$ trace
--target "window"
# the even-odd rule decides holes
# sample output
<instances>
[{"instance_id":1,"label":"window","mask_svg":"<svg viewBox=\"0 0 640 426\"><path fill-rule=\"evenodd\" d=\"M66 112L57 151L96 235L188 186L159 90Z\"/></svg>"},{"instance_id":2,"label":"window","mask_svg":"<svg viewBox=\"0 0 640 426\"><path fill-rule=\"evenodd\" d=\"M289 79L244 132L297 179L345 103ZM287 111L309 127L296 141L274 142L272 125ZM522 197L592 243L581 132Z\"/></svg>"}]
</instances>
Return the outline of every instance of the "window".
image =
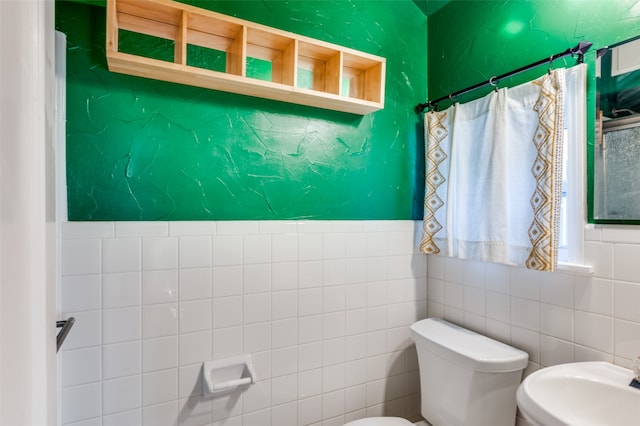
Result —
<instances>
[{"instance_id":1,"label":"window","mask_svg":"<svg viewBox=\"0 0 640 426\"><path fill-rule=\"evenodd\" d=\"M585 272L584 259L585 194L586 113L586 65L582 64L566 70L566 89L564 147L563 179L559 249L559 270L572 270Z\"/></svg>"}]
</instances>

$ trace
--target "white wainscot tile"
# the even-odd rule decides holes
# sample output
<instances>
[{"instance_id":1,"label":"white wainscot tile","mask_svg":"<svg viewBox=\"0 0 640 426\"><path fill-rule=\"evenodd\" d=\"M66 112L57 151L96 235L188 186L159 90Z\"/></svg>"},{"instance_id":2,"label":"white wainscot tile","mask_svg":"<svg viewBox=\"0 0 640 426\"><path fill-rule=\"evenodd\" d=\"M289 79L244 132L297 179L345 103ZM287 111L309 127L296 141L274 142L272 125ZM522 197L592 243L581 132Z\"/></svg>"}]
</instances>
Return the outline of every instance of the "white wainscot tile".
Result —
<instances>
[{"instance_id":1,"label":"white wainscot tile","mask_svg":"<svg viewBox=\"0 0 640 426\"><path fill-rule=\"evenodd\" d=\"M640 283L640 269L637 264L640 257L640 245L620 244L616 244L614 247L614 277L616 281L623 281Z\"/></svg>"},{"instance_id":2,"label":"white wainscot tile","mask_svg":"<svg viewBox=\"0 0 640 426\"><path fill-rule=\"evenodd\" d=\"M282 262L280 263L275 263L271 264L271 287L273 291L296 290L298 287L298 264L295 262Z\"/></svg>"},{"instance_id":3,"label":"white wainscot tile","mask_svg":"<svg viewBox=\"0 0 640 426\"><path fill-rule=\"evenodd\" d=\"M516 326L527 328L532 330L539 331L540 327L540 303L537 301L515 297L511 297L511 323Z\"/></svg>"},{"instance_id":4,"label":"white wainscot tile","mask_svg":"<svg viewBox=\"0 0 640 426\"><path fill-rule=\"evenodd\" d=\"M272 350L271 369L271 377L277 377L298 372L298 350L301 346L293 346Z\"/></svg>"},{"instance_id":5,"label":"white wainscot tile","mask_svg":"<svg viewBox=\"0 0 640 426\"><path fill-rule=\"evenodd\" d=\"M346 235L343 233L327 233L323 235L323 259L342 259L346 257Z\"/></svg>"},{"instance_id":6,"label":"white wainscot tile","mask_svg":"<svg viewBox=\"0 0 640 426\"><path fill-rule=\"evenodd\" d=\"M112 426L131 425L135 425L140 424L141 420L141 409L134 409L109 415L105 415L102 419L102 426Z\"/></svg>"},{"instance_id":7,"label":"white wainscot tile","mask_svg":"<svg viewBox=\"0 0 640 426\"><path fill-rule=\"evenodd\" d=\"M290 374L292 375L282 376L271 379L271 399L272 397L271 404L274 406L291 402L297 400L298 393L297 390L298 379L297 374Z\"/></svg>"},{"instance_id":8,"label":"white wainscot tile","mask_svg":"<svg viewBox=\"0 0 640 426\"><path fill-rule=\"evenodd\" d=\"M243 290L245 294L260 293L271 291L271 264L255 264L253 265L245 265L243 268Z\"/></svg>"},{"instance_id":9,"label":"white wainscot tile","mask_svg":"<svg viewBox=\"0 0 640 426\"><path fill-rule=\"evenodd\" d=\"M170 369L149 373L142 375L142 392L143 398L142 402L143 406L153 405L176 400L178 396L178 369Z\"/></svg>"},{"instance_id":10,"label":"white wainscot tile","mask_svg":"<svg viewBox=\"0 0 640 426\"><path fill-rule=\"evenodd\" d=\"M103 344L122 342L140 339L141 335L140 318L140 307L134 307L130 308L122 308L102 311L103 319L103 329L102 340Z\"/></svg>"},{"instance_id":11,"label":"white wainscot tile","mask_svg":"<svg viewBox=\"0 0 640 426\"><path fill-rule=\"evenodd\" d=\"M212 263L212 244L211 237L207 236L192 236L190 237L180 237L179 242L179 264L180 268L197 268L210 267Z\"/></svg>"},{"instance_id":12,"label":"white wainscot tile","mask_svg":"<svg viewBox=\"0 0 640 426\"><path fill-rule=\"evenodd\" d=\"M313 316L300 317L298 320L298 342L301 344L321 341L323 338L323 315L315 315Z\"/></svg>"},{"instance_id":13,"label":"white wainscot tile","mask_svg":"<svg viewBox=\"0 0 640 426\"><path fill-rule=\"evenodd\" d=\"M251 294L243 296L243 320L245 324L248 324L267 321L271 319L271 293L262 293L260 294Z\"/></svg>"},{"instance_id":14,"label":"white wainscot tile","mask_svg":"<svg viewBox=\"0 0 640 426\"><path fill-rule=\"evenodd\" d=\"M329 260L323 260L323 285L328 286L346 284L346 259L331 259Z\"/></svg>"},{"instance_id":15,"label":"white wainscot tile","mask_svg":"<svg viewBox=\"0 0 640 426\"><path fill-rule=\"evenodd\" d=\"M298 353L298 364L299 362L298 371L305 371L318 368L322 366L322 341L318 342L310 343L306 344L302 344L297 347Z\"/></svg>"},{"instance_id":16,"label":"white wainscot tile","mask_svg":"<svg viewBox=\"0 0 640 426\"><path fill-rule=\"evenodd\" d=\"M272 236L272 261L279 262L298 261L298 236L295 234L277 234Z\"/></svg>"},{"instance_id":17,"label":"white wainscot tile","mask_svg":"<svg viewBox=\"0 0 640 426\"><path fill-rule=\"evenodd\" d=\"M593 267L594 275L596 277L612 279L614 272L613 259L614 261L613 252L614 245L609 243L586 241L584 245L584 251L585 263Z\"/></svg>"},{"instance_id":18,"label":"white wainscot tile","mask_svg":"<svg viewBox=\"0 0 640 426\"><path fill-rule=\"evenodd\" d=\"M311 288L322 286L323 280L323 261L305 261L298 264L298 285L300 289Z\"/></svg>"},{"instance_id":19,"label":"white wainscot tile","mask_svg":"<svg viewBox=\"0 0 640 426\"><path fill-rule=\"evenodd\" d=\"M62 389L61 400L61 416L63 424L71 423L89 419L100 416L101 412L102 391L99 382L84 385L68 387Z\"/></svg>"},{"instance_id":20,"label":"white wainscot tile","mask_svg":"<svg viewBox=\"0 0 640 426\"><path fill-rule=\"evenodd\" d=\"M212 333L212 343L213 359L219 359L239 355L243 353L243 327L227 327L229 328L214 329ZM244 329L250 334L244 336L246 344L244 343L246 350L249 352L251 348L256 347L263 349L265 345L264 340L270 341L270 335L266 336L260 336L259 333L263 330L254 330L253 327L248 326Z\"/></svg>"},{"instance_id":21,"label":"white wainscot tile","mask_svg":"<svg viewBox=\"0 0 640 426\"><path fill-rule=\"evenodd\" d=\"M86 348L73 350L65 350L61 352L62 366L62 374L61 381L63 387L73 386L95 382L101 380L101 367L102 361L100 349L99 347Z\"/></svg>"},{"instance_id":22,"label":"white wainscot tile","mask_svg":"<svg viewBox=\"0 0 640 426\"><path fill-rule=\"evenodd\" d=\"M99 274L102 270L101 240L97 239L82 239L78 240L62 240L62 276L78 275Z\"/></svg>"},{"instance_id":23,"label":"white wainscot tile","mask_svg":"<svg viewBox=\"0 0 640 426\"><path fill-rule=\"evenodd\" d=\"M174 236L194 236L211 235L215 234L216 228L216 222L212 221L171 221L169 224L169 235Z\"/></svg>"},{"instance_id":24,"label":"white wainscot tile","mask_svg":"<svg viewBox=\"0 0 640 426\"><path fill-rule=\"evenodd\" d=\"M576 277L575 284L575 308L582 311L604 315L613 316L614 282L610 280L590 277Z\"/></svg>"},{"instance_id":25,"label":"white wainscot tile","mask_svg":"<svg viewBox=\"0 0 640 426\"><path fill-rule=\"evenodd\" d=\"M137 375L107 381L103 381L103 415L112 414L135 409L141 406L141 377Z\"/></svg>"},{"instance_id":26,"label":"white wainscot tile","mask_svg":"<svg viewBox=\"0 0 640 426\"><path fill-rule=\"evenodd\" d=\"M174 269L178 269L178 238L174 237L166 237L162 238L144 238L142 246L142 265L144 270L153 270Z\"/></svg>"},{"instance_id":27,"label":"white wainscot tile","mask_svg":"<svg viewBox=\"0 0 640 426\"><path fill-rule=\"evenodd\" d=\"M318 260L322 259L323 248L322 243L323 234L302 234L298 236L298 259L301 261L314 260Z\"/></svg>"},{"instance_id":28,"label":"white wainscot tile","mask_svg":"<svg viewBox=\"0 0 640 426\"><path fill-rule=\"evenodd\" d=\"M203 332L182 334L179 337L179 354L180 366L182 366L204 362L212 359L212 351L211 347L212 343L212 333L208 331Z\"/></svg>"},{"instance_id":29,"label":"white wainscot tile","mask_svg":"<svg viewBox=\"0 0 640 426\"><path fill-rule=\"evenodd\" d=\"M271 294L272 302L272 319L275 320L293 318L298 316L298 291L278 291Z\"/></svg>"},{"instance_id":30,"label":"white wainscot tile","mask_svg":"<svg viewBox=\"0 0 640 426\"><path fill-rule=\"evenodd\" d=\"M144 339L142 345L142 366L143 372L147 372L159 370L176 367L178 366L178 336L174 335L175 336L170 336L151 339Z\"/></svg>"},{"instance_id":31,"label":"white wainscot tile","mask_svg":"<svg viewBox=\"0 0 640 426\"><path fill-rule=\"evenodd\" d=\"M242 236L215 236L213 239L213 266L225 266L238 265L242 264L243 248L243 243Z\"/></svg>"},{"instance_id":32,"label":"white wainscot tile","mask_svg":"<svg viewBox=\"0 0 640 426\"><path fill-rule=\"evenodd\" d=\"M142 294L143 304L147 304L166 303L178 300L178 270L157 270L155 271L144 271L142 275Z\"/></svg>"},{"instance_id":33,"label":"white wainscot tile","mask_svg":"<svg viewBox=\"0 0 640 426\"><path fill-rule=\"evenodd\" d=\"M271 411L271 425L296 425L297 423L298 412L297 411L297 401L277 406L272 406Z\"/></svg>"},{"instance_id":34,"label":"white wainscot tile","mask_svg":"<svg viewBox=\"0 0 640 426\"><path fill-rule=\"evenodd\" d=\"M62 239L87 239L92 238L96 239L103 238L114 238L114 222L98 222L94 221L86 222L77 222L62 222Z\"/></svg>"},{"instance_id":35,"label":"white wainscot tile","mask_svg":"<svg viewBox=\"0 0 640 426\"><path fill-rule=\"evenodd\" d=\"M170 303L168 304L164 304L144 306L143 309L143 338L149 338L167 336L177 334L178 330L178 303Z\"/></svg>"},{"instance_id":36,"label":"white wainscot tile","mask_svg":"<svg viewBox=\"0 0 640 426\"><path fill-rule=\"evenodd\" d=\"M167 236L169 229L169 222L159 221L117 221L115 224L115 236L119 238L126 237L158 237Z\"/></svg>"},{"instance_id":37,"label":"white wainscot tile","mask_svg":"<svg viewBox=\"0 0 640 426\"><path fill-rule=\"evenodd\" d=\"M311 288L307 289L303 289L299 290L298 295L298 315L301 316L316 315L322 313L323 307L322 288Z\"/></svg>"},{"instance_id":38,"label":"white wainscot tile","mask_svg":"<svg viewBox=\"0 0 640 426\"><path fill-rule=\"evenodd\" d=\"M61 303L63 312L76 312L101 309L101 284L100 275L86 275L82 276L68 276L62 278L62 288Z\"/></svg>"},{"instance_id":39,"label":"white wainscot tile","mask_svg":"<svg viewBox=\"0 0 640 426\"><path fill-rule=\"evenodd\" d=\"M511 267L496 263L487 263L485 266L485 284L487 289L499 293L510 293L510 279Z\"/></svg>"},{"instance_id":40,"label":"white wainscot tile","mask_svg":"<svg viewBox=\"0 0 640 426\"><path fill-rule=\"evenodd\" d=\"M613 353L613 319L610 317L579 311L575 311L575 343L608 353Z\"/></svg>"},{"instance_id":41,"label":"white wainscot tile","mask_svg":"<svg viewBox=\"0 0 640 426\"><path fill-rule=\"evenodd\" d=\"M138 238L119 238L117 239L106 239L102 241L102 264L104 273L132 272L141 270L141 240Z\"/></svg>"},{"instance_id":42,"label":"white wainscot tile","mask_svg":"<svg viewBox=\"0 0 640 426\"><path fill-rule=\"evenodd\" d=\"M322 369L315 369L302 372L298 373L298 397L301 399L317 395L322 392Z\"/></svg>"},{"instance_id":43,"label":"white wainscot tile","mask_svg":"<svg viewBox=\"0 0 640 426\"><path fill-rule=\"evenodd\" d=\"M74 316L75 320L73 328L73 332L69 334L65 341L63 350L67 350L80 348L97 346L102 343L102 330L101 311L97 310L77 313L69 313Z\"/></svg>"},{"instance_id":44,"label":"white wainscot tile","mask_svg":"<svg viewBox=\"0 0 640 426\"><path fill-rule=\"evenodd\" d=\"M221 297L212 299L212 310L213 328L222 328L242 325L242 296L233 296L231 297Z\"/></svg>"},{"instance_id":45,"label":"white wainscot tile","mask_svg":"<svg viewBox=\"0 0 640 426\"><path fill-rule=\"evenodd\" d=\"M556 338L568 341L573 341L574 319L574 312L572 309L543 303L541 306L541 332Z\"/></svg>"},{"instance_id":46,"label":"white wainscot tile","mask_svg":"<svg viewBox=\"0 0 640 426\"><path fill-rule=\"evenodd\" d=\"M252 353L265 351L271 349L271 326L269 322L265 322L261 323L251 324L244 326L244 347L246 352Z\"/></svg>"},{"instance_id":47,"label":"white wainscot tile","mask_svg":"<svg viewBox=\"0 0 640 426\"><path fill-rule=\"evenodd\" d=\"M640 355L640 324L637 322L632 322L620 320L615 320L615 356L622 357L628 359L633 359Z\"/></svg>"},{"instance_id":48,"label":"white wainscot tile","mask_svg":"<svg viewBox=\"0 0 640 426\"><path fill-rule=\"evenodd\" d=\"M203 299L210 298L212 293L211 276L211 269L207 268L197 268L195 269L181 269L179 272L179 297L181 301Z\"/></svg>"},{"instance_id":49,"label":"white wainscot tile","mask_svg":"<svg viewBox=\"0 0 640 426\"><path fill-rule=\"evenodd\" d=\"M315 395L314 397L303 399L298 400L298 425L310 425L321 420L322 416L322 402L321 397Z\"/></svg>"},{"instance_id":50,"label":"white wainscot tile","mask_svg":"<svg viewBox=\"0 0 640 426\"><path fill-rule=\"evenodd\" d=\"M178 400L150 406L143 407L142 418L142 426L155 426L166 423L173 424L177 422L179 410Z\"/></svg>"},{"instance_id":51,"label":"white wainscot tile","mask_svg":"<svg viewBox=\"0 0 640 426\"><path fill-rule=\"evenodd\" d=\"M345 362L346 346L346 338L337 338L339 339L324 340L322 349L323 353L323 366L332 365Z\"/></svg>"},{"instance_id":52,"label":"white wainscot tile","mask_svg":"<svg viewBox=\"0 0 640 426\"><path fill-rule=\"evenodd\" d=\"M267 263L271 262L271 236L267 234L265 235L258 234L256 235L247 235L243 236L243 258L244 264L252 264Z\"/></svg>"},{"instance_id":53,"label":"white wainscot tile","mask_svg":"<svg viewBox=\"0 0 640 426\"><path fill-rule=\"evenodd\" d=\"M189 333L207 330L211 330L212 322L212 305L210 299L201 300L180 302L180 306L179 333Z\"/></svg>"},{"instance_id":54,"label":"white wainscot tile","mask_svg":"<svg viewBox=\"0 0 640 426\"><path fill-rule=\"evenodd\" d=\"M346 304L346 291L345 286L340 285L336 286L327 287L323 288L323 312L328 313L340 311L344 311Z\"/></svg>"},{"instance_id":55,"label":"white wainscot tile","mask_svg":"<svg viewBox=\"0 0 640 426\"><path fill-rule=\"evenodd\" d=\"M103 379L107 380L115 378L140 374L141 356L141 341L134 341L132 342L121 343L110 345L104 345L102 348L102 363Z\"/></svg>"},{"instance_id":56,"label":"white wainscot tile","mask_svg":"<svg viewBox=\"0 0 640 426\"><path fill-rule=\"evenodd\" d=\"M271 324L271 328L272 338L271 347L275 349L290 346L296 345L297 343L298 328L297 319L293 318L294 319L289 319L274 321Z\"/></svg>"},{"instance_id":57,"label":"white wainscot tile","mask_svg":"<svg viewBox=\"0 0 640 426\"><path fill-rule=\"evenodd\" d=\"M130 272L126 273L102 274L102 297L103 309L118 308L136 306L141 303L140 297L141 291L141 272Z\"/></svg>"},{"instance_id":58,"label":"white wainscot tile","mask_svg":"<svg viewBox=\"0 0 640 426\"><path fill-rule=\"evenodd\" d=\"M271 404L271 380L265 380L263 381L258 381L246 390L243 395L243 412L248 413L268 408Z\"/></svg>"},{"instance_id":59,"label":"white wainscot tile","mask_svg":"<svg viewBox=\"0 0 640 426\"><path fill-rule=\"evenodd\" d=\"M574 358L572 342L554 338L549 336L541 335L540 348L540 363L544 366L548 366L572 362Z\"/></svg>"},{"instance_id":60,"label":"white wainscot tile","mask_svg":"<svg viewBox=\"0 0 640 426\"><path fill-rule=\"evenodd\" d=\"M574 280L577 276L571 274L559 272L547 273L540 279L540 300L545 303L563 306L573 308L574 304Z\"/></svg>"},{"instance_id":61,"label":"white wainscot tile","mask_svg":"<svg viewBox=\"0 0 640 426\"><path fill-rule=\"evenodd\" d=\"M218 297L240 295L242 294L242 268L238 266L230 266L228 267L213 268L212 285L214 297Z\"/></svg>"},{"instance_id":62,"label":"white wainscot tile","mask_svg":"<svg viewBox=\"0 0 640 426\"><path fill-rule=\"evenodd\" d=\"M323 419L330 419L344 414L345 402L345 397L344 388L330 393L322 394L322 404L323 406L322 411L323 415ZM332 426L338 425L341 426L344 424L342 417L338 423L334 422L330 425Z\"/></svg>"},{"instance_id":63,"label":"white wainscot tile","mask_svg":"<svg viewBox=\"0 0 640 426\"><path fill-rule=\"evenodd\" d=\"M614 303L615 318L636 322L640 322L640 284L616 281L615 284L615 288L614 292L615 296Z\"/></svg>"}]
</instances>

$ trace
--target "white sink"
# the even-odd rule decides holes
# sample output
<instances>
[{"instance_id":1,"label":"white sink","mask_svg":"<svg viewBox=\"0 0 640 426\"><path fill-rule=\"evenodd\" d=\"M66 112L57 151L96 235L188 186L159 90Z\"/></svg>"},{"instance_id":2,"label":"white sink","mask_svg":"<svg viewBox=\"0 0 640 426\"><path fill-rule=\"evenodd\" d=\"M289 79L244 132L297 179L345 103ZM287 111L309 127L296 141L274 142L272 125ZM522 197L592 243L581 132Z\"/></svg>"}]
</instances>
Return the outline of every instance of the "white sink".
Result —
<instances>
[{"instance_id":1,"label":"white sink","mask_svg":"<svg viewBox=\"0 0 640 426\"><path fill-rule=\"evenodd\" d=\"M634 375L631 370L605 362L583 362L558 365L542 369L531 374L520 385L517 392L517 404L526 420L536 426L553 426L566 425L583 426L608 425L615 426L640 425L640 390L629 386Z\"/></svg>"}]
</instances>

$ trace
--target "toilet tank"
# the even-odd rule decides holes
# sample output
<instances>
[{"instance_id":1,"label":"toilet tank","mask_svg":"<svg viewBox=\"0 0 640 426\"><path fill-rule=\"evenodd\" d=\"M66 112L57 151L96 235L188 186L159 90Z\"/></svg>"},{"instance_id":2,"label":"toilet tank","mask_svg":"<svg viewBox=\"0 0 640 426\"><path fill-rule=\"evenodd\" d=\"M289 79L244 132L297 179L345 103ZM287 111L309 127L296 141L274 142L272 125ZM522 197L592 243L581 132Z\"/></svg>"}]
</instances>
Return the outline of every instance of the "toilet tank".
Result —
<instances>
[{"instance_id":1,"label":"toilet tank","mask_svg":"<svg viewBox=\"0 0 640 426\"><path fill-rule=\"evenodd\" d=\"M419 364L421 391L421 412L424 418L434 426L514 426L516 417L516 391L522 377L522 373L528 362L528 353L443 320L435 318L430 318L414 323L409 329L416 346Z\"/></svg>"}]
</instances>

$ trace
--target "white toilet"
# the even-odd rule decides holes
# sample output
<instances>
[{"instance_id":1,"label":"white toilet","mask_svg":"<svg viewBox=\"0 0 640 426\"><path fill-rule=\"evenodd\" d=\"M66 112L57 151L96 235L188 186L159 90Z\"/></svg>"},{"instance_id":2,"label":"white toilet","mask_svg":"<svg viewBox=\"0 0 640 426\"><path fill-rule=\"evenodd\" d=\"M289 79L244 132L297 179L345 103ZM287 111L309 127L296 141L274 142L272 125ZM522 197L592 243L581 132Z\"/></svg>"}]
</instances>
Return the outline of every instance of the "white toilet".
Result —
<instances>
[{"instance_id":1,"label":"white toilet","mask_svg":"<svg viewBox=\"0 0 640 426\"><path fill-rule=\"evenodd\" d=\"M528 354L520 350L440 319L430 318L414 323L410 328L411 337L415 341L418 356L421 388L421 414L432 426L511 426L515 425L516 403L516 391L521 379L522 373L528 362ZM377 417L360 419L346 424L345 426L414 426L407 420L395 417Z\"/></svg>"}]
</instances>

